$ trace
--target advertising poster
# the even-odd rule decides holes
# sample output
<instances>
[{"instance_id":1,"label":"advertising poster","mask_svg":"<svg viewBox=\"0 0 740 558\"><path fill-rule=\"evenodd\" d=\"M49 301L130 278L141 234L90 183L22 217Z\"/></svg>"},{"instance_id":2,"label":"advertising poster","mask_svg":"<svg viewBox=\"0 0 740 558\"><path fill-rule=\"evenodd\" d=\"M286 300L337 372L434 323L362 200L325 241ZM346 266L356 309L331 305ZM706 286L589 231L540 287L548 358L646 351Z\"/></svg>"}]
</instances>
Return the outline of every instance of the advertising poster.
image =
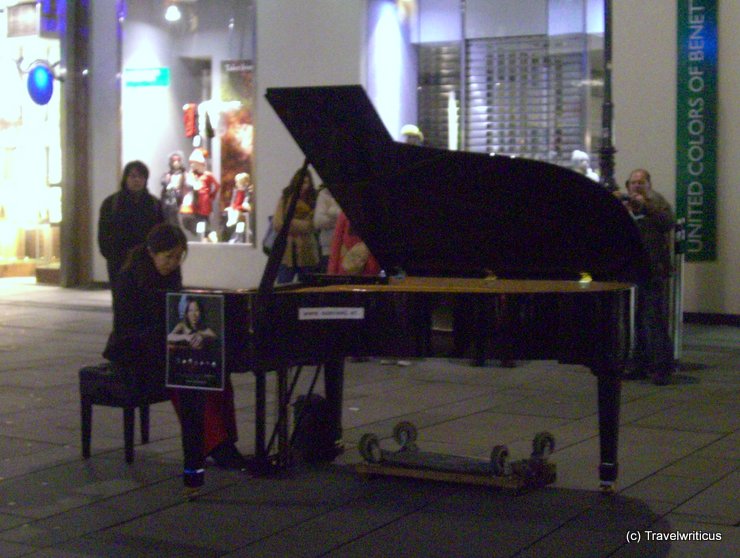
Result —
<instances>
[{"instance_id":1,"label":"advertising poster","mask_svg":"<svg viewBox=\"0 0 740 558\"><path fill-rule=\"evenodd\" d=\"M167 293L167 368L166 383L167 387L222 391L225 384L224 353L224 304L223 297L219 295L188 293Z\"/></svg>"},{"instance_id":2,"label":"advertising poster","mask_svg":"<svg viewBox=\"0 0 740 558\"><path fill-rule=\"evenodd\" d=\"M716 0L681 0L678 4L677 46L678 58L677 92L676 179L676 214L685 221L685 257L688 262L717 261L717 188L718 72L718 13Z\"/></svg>"}]
</instances>

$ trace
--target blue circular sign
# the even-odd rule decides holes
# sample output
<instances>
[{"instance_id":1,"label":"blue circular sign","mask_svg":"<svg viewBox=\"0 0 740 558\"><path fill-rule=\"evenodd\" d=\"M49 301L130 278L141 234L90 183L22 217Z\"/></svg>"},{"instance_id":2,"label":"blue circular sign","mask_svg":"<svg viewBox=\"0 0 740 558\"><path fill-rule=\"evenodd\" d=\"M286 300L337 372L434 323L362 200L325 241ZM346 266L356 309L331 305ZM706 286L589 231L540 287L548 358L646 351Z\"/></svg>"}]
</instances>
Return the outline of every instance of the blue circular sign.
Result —
<instances>
[{"instance_id":1,"label":"blue circular sign","mask_svg":"<svg viewBox=\"0 0 740 558\"><path fill-rule=\"evenodd\" d=\"M29 71L27 85L28 91L33 101L39 105L46 105L51 98L53 93L54 79L53 73L50 67L45 64L38 64Z\"/></svg>"}]
</instances>

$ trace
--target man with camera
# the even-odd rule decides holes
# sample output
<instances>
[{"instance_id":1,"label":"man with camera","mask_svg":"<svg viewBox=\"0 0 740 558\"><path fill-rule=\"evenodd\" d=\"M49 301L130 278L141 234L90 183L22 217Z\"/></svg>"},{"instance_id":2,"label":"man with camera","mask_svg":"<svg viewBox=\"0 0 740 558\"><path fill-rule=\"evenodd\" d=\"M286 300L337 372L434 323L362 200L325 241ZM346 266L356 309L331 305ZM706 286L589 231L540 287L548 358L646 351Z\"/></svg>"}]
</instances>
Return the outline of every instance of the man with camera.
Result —
<instances>
[{"instance_id":1,"label":"man with camera","mask_svg":"<svg viewBox=\"0 0 740 558\"><path fill-rule=\"evenodd\" d=\"M653 189L649 172L643 168L632 171L626 183L627 194L622 194L622 201L632 216L640 232L644 248L649 260L650 270L649 277L637 287L636 344L634 358L626 379L641 379L650 376L656 385L667 385L675 368L672 343L670 338L668 318L669 314L669 296L668 285L671 272L670 235L675 223L672 207L665 198Z\"/></svg>"}]
</instances>

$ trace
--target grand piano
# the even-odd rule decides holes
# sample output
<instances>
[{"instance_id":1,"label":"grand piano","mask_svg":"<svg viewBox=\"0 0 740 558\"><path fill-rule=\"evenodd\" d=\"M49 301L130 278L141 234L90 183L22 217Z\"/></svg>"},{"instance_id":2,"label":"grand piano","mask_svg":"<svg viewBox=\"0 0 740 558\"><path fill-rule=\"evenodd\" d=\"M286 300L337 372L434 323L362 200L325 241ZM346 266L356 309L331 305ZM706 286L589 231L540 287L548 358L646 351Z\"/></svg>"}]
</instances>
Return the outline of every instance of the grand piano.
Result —
<instances>
[{"instance_id":1,"label":"grand piano","mask_svg":"<svg viewBox=\"0 0 740 558\"><path fill-rule=\"evenodd\" d=\"M225 367L229 373L251 372L256 375L256 411L255 463L285 464L288 447L289 369L354 356L434 357L435 346L430 341L430 317L440 306L460 303L485 311L476 333L484 358L532 360L551 359L589 367L597 381L600 443L599 479L606 490L616 481L621 378L631 342L634 285L646 276L647 266L637 228L618 200L598 184L565 168L534 160L445 150L395 142L385 128L361 86L268 88L266 98L326 185L383 268L385 277L345 280L318 276L287 286L273 286L284 248L287 226L279 234L258 288L223 292L225 313ZM277 371L277 450L266 438L266 375ZM184 431L186 461L198 462L197 443Z\"/></svg>"}]
</instances>

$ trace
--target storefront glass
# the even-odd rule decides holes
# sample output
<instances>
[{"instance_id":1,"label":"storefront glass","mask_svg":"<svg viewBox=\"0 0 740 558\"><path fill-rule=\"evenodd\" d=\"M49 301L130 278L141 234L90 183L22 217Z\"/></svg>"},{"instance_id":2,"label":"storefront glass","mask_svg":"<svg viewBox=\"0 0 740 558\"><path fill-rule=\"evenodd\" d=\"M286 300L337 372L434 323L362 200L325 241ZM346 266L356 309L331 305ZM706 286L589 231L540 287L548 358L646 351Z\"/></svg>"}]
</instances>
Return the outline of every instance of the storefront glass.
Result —
<instances>
[{"instance_id":1,"label":"storefront glass","mask_svg":"<svg viewBox=\"0 0 740 558\"><path fill-rule=\"evenodd\" d=\"M64 1L26 2L0 0L0 82L4 85L0 108L0 276L32 275L42 270L52 271L59 268L62 178L61 111L60 64L65 13Z\"/></svg>"},{"instance_id":2,"label":"storefront glass","mask_svg":"<svg viewBox=\"0 0 740 558\"><path fill-rule=\"evenodd\" d=\"M513 2L505 0L369 0L368 90L391 133L396 135L403 124L418 124L427 146L526 157L574 167L577 159L590 158L591 166L595 166L599 148L601 105L603 94L603 7L595 0L540 0L533 2Z\"/></svg>"},{"instance_id":3,"label":"storefront glass","mask_svg":"<svg viewBox=\"0 0 740 558\"><path fill-rule=\"evenodd\" d=\"M254 246L256 187L253 179L254 17L253 3L249 0L191 0L185 1L127 0L121 21L122 43L122 162L137 159L144 161L150 168L149 191L161 199L168 218L182 226L190 241L240 243ZM183 174L169 165L172 154L179 154L185 168ZM211 172L215 181L202 178Z\"/></svg>"}]
</instances>

